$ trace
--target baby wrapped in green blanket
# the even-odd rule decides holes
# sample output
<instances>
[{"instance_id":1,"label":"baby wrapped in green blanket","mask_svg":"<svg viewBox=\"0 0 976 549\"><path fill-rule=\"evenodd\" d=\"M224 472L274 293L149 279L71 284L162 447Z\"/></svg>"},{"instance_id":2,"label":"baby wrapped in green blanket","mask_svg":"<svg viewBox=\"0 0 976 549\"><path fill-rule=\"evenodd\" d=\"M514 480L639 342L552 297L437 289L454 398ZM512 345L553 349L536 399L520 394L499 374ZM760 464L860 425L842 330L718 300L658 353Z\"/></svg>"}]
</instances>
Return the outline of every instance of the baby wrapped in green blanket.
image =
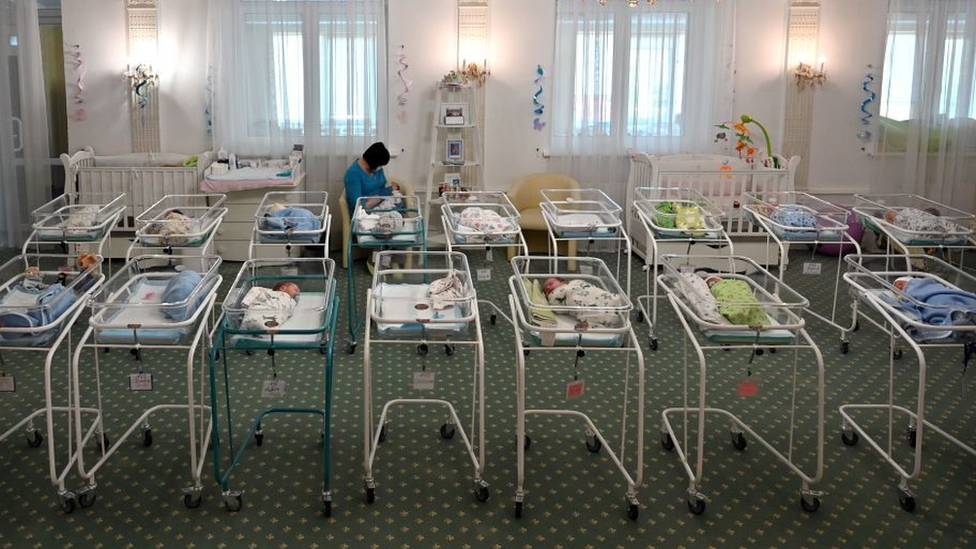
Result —
<instances>
[{"instance_id":1,"label":"baby wrapped in green blanket","mask_svg":"<svg viewBox=\"0 0 976 549\"><path fill-rule=\"evenodd\" d=\"M710 276L704 281L708 284L711 293L718 303L719 312L735 325L761 326L770 324L770 319L758 304L759 303L748 283L739 279L724 279L718 276Z\"/></svg>"},{"instance_id":2,"label":"baby wrapped in green blanket","mask_svg":"<svg viewBox=\"0 0 976 549\"><path fill-rule=\"evenodd\" d=\"M692 230L705 228L704 220L699 207L695 203L684 201L677 201L673 202L663 202L656 205L655 208L659 213L657 220L659 226L666 229Z\"/></svg>"}]
</instances>

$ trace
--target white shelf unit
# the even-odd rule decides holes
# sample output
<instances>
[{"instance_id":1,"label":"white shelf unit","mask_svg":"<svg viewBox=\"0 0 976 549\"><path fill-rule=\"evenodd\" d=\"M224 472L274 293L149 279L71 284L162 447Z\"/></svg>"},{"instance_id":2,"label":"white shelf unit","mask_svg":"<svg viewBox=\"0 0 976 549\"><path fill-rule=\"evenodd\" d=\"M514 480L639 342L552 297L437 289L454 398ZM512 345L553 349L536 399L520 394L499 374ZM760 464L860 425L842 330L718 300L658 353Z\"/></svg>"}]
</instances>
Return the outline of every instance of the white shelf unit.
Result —
<instances>
[{"instance_id":1,"label":"white shelf unit","mask_svg":"<svg viewBox=\"0 0 976 549\"><path fill-rule=\"evenodd\" d=\"M428 247L444 248L444 236L440 219L442 202L438 186L447 179L448 174L459 174L461 187L468 190L484 190L483 150L484 116L483 104L484 100L483 88L473 85L449 85L439 83L435 92L435 102L432 120L430 163L424 200L428 230ZM444 115L447 107L452 104L463 105L463 124L446 124ZM452 140L462 140L461 163L450 162L448 156L448 143Z\"/></svg>"}]
</instances>

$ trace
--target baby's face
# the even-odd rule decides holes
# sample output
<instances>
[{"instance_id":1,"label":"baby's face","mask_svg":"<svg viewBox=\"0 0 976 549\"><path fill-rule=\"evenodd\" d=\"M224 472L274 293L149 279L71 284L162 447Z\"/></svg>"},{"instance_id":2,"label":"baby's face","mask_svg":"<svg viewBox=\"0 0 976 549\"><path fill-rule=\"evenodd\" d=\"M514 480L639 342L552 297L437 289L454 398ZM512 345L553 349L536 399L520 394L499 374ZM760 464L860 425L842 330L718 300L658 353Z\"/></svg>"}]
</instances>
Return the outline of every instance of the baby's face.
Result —
<instances>
[{"instance_id":1,"label":"baby's face","mask_svg":"<svg viewBox=\"0 0 976 549\"><path fill-rule=\"evenodd\" d=\"M549 296L550 293L557 288L565 284L565 281L557 277L554 277L547 279L543 286L543 291L546 296Z\"/></svg>"},{"instance_id":2,"label":"baby's face","mask_svg":"<svg viewBox=\"0 0 976 549\"><path fill-rule=\"evenodd\" d=\"M281 282L274 286L274 290L286 293L294 299L299 295L300 291L299 287L295 283L291 282Z\"/></svg>"}]
</instances>

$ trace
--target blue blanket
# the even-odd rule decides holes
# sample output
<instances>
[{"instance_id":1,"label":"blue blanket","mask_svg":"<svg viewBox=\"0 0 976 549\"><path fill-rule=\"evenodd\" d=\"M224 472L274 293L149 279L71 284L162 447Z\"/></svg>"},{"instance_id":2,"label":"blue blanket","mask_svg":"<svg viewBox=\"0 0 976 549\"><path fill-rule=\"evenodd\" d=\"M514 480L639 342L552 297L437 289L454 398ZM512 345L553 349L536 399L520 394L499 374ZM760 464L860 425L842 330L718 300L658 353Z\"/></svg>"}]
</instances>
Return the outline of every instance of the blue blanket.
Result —
<instances>
[{"instance_id":1,"label":"blue blanket","mask_svg":"<svg viewBox=\"0 0 976 549\"><path fill-rule=\"evenodd\" d=\"M935 280L928 278L917 278L907 282L903 292L919 304L895 296L887 292L881 294L881 298L917 322L938 326L955 326L976 325L976 294L951 288ZM912 337L919 340L934 340L951 338L954 332L947 330L922 330L906 327Z\"/></svg>"},{"instance_id":2,"label":"blue blanket","mask_svg":"<svg viewBox=\"0 0 976 549\"><path fill-rule=\"evenodd\" d=\"M313 232L321 229L321 221L311 212L303 208L293 207L287 207L279 211L265 216L262 221L262 230L283 233L279 235L262 235L264 240L270 240L317 241L320 235L316 234L304 234L290 237L290 233L299 232Z\"/></svg>"},{"instance_id":3,"label":"blue blanket","mask_svg":"<svg viewBox=\"0 0 976 549\"><path fill-rule=\"evenodd\" d=\"M34 306L30 308L25 307L23 312L15 311L10 311L0 314L0 327L13 328L34 328L44 326L53 322L62 316L76 302L76 296L71 292L67 292L61 283L56 283L37 293L37 298ZM30 335L26 333L20 334L6 334L4 338L8 340ZM17 287L14 291L29 293L34 292Z\"/></svg>"},{"instance_id":4,"label":"blue blanket","mask_svg":"<svg viewBox=\"0 0 976 549\"><path fill-rule=\"evenodd\" d=\"M163 292L161 303L181 303L187 300L202 281L202 275L189 269L181 272L169 280ZM177 322L183 322L192 317L208 293L208 288L201 288L191 300L183 305L162 308L163 315Z\"/></svg>"}]
</instances>

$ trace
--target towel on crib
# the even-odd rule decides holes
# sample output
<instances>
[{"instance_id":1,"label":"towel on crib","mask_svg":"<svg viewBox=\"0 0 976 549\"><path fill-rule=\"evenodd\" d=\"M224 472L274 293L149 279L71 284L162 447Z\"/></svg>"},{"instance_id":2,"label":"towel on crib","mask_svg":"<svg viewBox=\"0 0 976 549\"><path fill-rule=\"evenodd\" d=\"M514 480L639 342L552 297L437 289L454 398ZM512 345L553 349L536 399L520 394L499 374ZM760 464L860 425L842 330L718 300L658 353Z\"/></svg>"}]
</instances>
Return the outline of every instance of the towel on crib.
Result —
<instances>
[{"instance_id":1,"label":"towel on crib","mask_svg":"<svg viewBox=\"0 0 976 549\"><path fill-rule=\"evenodd\" d=\"M770 324L769 316L758 305L758 301L748 283L743 280L735 279L723 279L711 285L710 292L719 303L718 311L734 325L763 326Z\"/></svg>"},{"instance_id":2,"label":"towel on crib","mask_svg":"<svg viewBox=\"0 0 976 549\"><path fill-rule=\"evenodd\" d=\"M280 327L291 318L293 311L297 306L297 301L286 292L273 290L268 288L255 286L250 289L240 303L247 309L241 322L241 328L250 331L266 331L270 328Z\"/></svg>"},{"instance_id":3,"label":"towel on crib","mask_svg":"<svg viewBox=\"0 0 976 549\"><path fill-rule=\"evenodd\" d=\"M313 213L306 209L297 207L286 207L273 213L267 214L263 217L262 228L263 231L294 232L301 231L305 232L312 231L318 231L321 227L321 222Z\"/></svg>"},{"instance_id":4,"label":"towel on crib","mask_svg":"<svg viewBox=\"0 0 976 549\"><path fill-rule=\"evenodd\" d=\"M700 276L694 273L681 273L682 278L685 280L684 291L685 299L698 316L704 320L711 323L722 323L723 318L719 311L719 307L708 286Z\"/></svg>"},{"instance_id":5,"label":"towel on crib","mask_svg":"<svg viewBox=\"0 0 976 549\"><path fill-rule=\"evenodd\" d=\"M552 305L581 308L585 310L570 312L569 314L578 320L586 323L591 327L619 327L619 315L613 312L586 311L587 308L595 309L616 307L620 305L620 295L607 291L581 279L577 279L568 282L552 290L548 296L548 301Z\"/></svg>"},{"instance_id":6,"label":"towel on crib","mask_svg":"<svg viewBox=\"0 0 976 549\"><path fill-rule=\"evenodd\" d=\"M161 309L163 314L170 319L177 322L183 322L192 317L203 300L207 293L202 287L192 301L178 306L164 306L168 304L173 304L185 301L202 282L202 276L197 272L190 270L185 270L170 278L163 291L161 301L164 305Z\"/></svg>"},{"instance_id":7,"label":"towel on crib","mask_svg":"<svg viewBox=\"0 0 976 549\"><path fill-rule=\"evenodd\" d=\"M20 286L13 288L0 306L14 306L25 307L36 304L36 308L29 309L24 312L8 311L0 314L0 328L34 328L44 326L53 322L62 316L76 301L75 295L71 292L65 292L65 287L60 283L55 283L42 290ZM4 334L4 339L15 339L31 334L23 333L21 334Z\"/></svg>"},{"instance_id":8,"label":"towel on crib","mask_svg":"<svg viewBox=\"0 0 976 549\"><path fill-rule=\"evenodd\" d=\"M530 282L527 278L523 283L526 293L533 305L548 306L548 302L543 292L538 279L534 279ZM550 326L556 326L558 323L555 313L551 310L535 307L531 307L530 312L532 321L539 325Z\"/></svg>"},{"instance_id":9,"label":"towel on crib","mask_svg":"<svg viewBox=\"0 0 976 549\"><path fill-rule=\"evenodd\" d=\"M912 299L924 305L920 305L886 292L880 294L883 300L905 313L910 318L918 322L938 326L960 326L976 324L976 294L952 288L930 278L913 278L906 283L903 292ZM953 335L951 331L924 331L911 327L906 327L909 334L918 339L931 340L948 338Z\"/></svg>"},{"instance_id":10,"label":"towel on crib","mask_svg":"<svg viewBox=\"0 0 976 549\"><path fill-rule=\"evenodd\" d=\"M793 205L785 205L775 209L770 216L773 221L785 227L808 228L817 228L817 217L812 213L799 206Z\"/></svg>"},{"instance_id":11,"label":"towel on crib","mask_svg":"<svg viewBox=\"0 0 976 549\"><path fill-rule=\"evenodd\" d=\"M432 300L434 310L441 310L449 308L455 305L455 302L464 298L465 294L464 284L459 276L455 273L448 274L448 276L432 281L429 286L429 295Z\"/></svg>"}]
</instances>

